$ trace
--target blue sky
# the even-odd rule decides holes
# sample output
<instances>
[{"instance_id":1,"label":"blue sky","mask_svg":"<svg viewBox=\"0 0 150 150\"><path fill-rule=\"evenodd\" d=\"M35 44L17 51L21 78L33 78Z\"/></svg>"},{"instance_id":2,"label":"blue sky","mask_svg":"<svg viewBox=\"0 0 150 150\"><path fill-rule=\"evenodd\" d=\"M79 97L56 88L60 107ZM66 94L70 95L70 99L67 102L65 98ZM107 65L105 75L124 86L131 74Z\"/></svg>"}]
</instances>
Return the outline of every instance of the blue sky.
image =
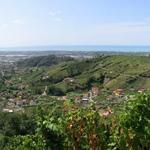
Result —
<instances>
[{"instance_id":1,"label":"blue sky","mask_svg":"<svg viewBox=\"0 0 150 150\"><path fill-rule=\"evenodd\" d=\"M0 47L7 46L21 46L44 45L150 45L150 0L0 0Z\"/></svg>"}]
</instances>

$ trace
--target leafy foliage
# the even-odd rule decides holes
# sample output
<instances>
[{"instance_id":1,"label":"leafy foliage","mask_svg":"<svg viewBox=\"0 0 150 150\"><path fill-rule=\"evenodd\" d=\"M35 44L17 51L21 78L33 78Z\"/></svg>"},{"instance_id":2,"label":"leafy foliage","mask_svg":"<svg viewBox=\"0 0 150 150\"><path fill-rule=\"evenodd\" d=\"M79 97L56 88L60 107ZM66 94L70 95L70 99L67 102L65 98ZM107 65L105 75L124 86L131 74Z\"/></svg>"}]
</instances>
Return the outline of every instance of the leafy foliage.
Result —
<instances>
[{"instance_id":1,"label":"leafy foliage","mask_svg":"<svg viewBox=\"0 0 150 150\"><path fill-rule=\"evenodd\" d=\"M45 150L45 142L41 136L37 135L28 135L24 136L19 136L15 137L10 141L10 145L9 145L4 149L13 150Z\"/></svg>"},{"instance_id":2,"label":"leafy foliage","mask_svg":"<svg viewBox=\"0 0 150 150\"><path fill-rule=\"evenodd\" d=\"M36 130L31 135L27 132L22 135L22 132L15 133L11 133L11 137L0 136L0 141L2 145L5 145L5 149L16 150L36 150L67 149L79 150L77 149L85 150L95 150L100 149L105 150L124 150L128 149L133 150L148 150L150 146L150 94L141 94L136 96L133 96L126 101L122 110L116 115L102 116L100 112L96 108L94 102L85 107L77 107L72 101L68 101L64 102L64 105L54 105L50 107L38 108L36 114ZM0 126L4 126L2 122Z\"/></svg>"}]
</instances>

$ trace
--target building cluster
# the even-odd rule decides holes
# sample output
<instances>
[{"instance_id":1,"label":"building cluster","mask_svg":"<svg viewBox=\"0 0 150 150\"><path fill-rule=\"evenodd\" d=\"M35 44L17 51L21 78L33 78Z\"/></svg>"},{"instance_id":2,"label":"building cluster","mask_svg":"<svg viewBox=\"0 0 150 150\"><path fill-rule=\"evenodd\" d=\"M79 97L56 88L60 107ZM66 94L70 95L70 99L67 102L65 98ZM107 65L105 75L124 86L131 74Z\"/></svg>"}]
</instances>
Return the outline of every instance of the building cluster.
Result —
<instances>
[{"instance_id":1,"label":"building cluster","mask_svg":"<svg viewBox=\"0 0 150 150\"><path fill-rule=\"evenodd\" d=\"M117 98L120 99L125 96L125 90L120 88L117 89L113 91L105 91L97 86L93 86L89 91L80 95L74 97L75 104L76 103L81 103L85 104L94 99L98 96L104 92L109 92L107 98L105 99L110 100L116 100ZM36 105L36 101L32 100L30 100L27 98L25 98L29 96L23 94L22 92L18 92L14 97L9 99L3 110L5 112L13 112L23 110L23 107L26 106L31 106ZM130 92L136 92L141 93L145 92L145 89L143 88L139 89L129 89ZM63 80L63 81L67 83L72 83L76 80L73 78L68 77ZM57 97L58 100L62 100L64 101L70 98L67 96L61 96ZM20 86L19 84L19 89L23 90L26 88L28 88L28 85L25 85L21 84ZM46 85L44 91L41 96L47 96L47 92L48 88ZM106 116L112 113L110 110L108 110L102 115ZM12 82L11 80L7 80L6 79L5 84L9 85L13 83ZM0 93L1 98L2 97L6 97L8 95L5 93ZM49 78L46 75L44 79Z\"/></svg>"},{"instance_id":2,"label":"building cluster","mask_svg":"<svg viewBox=\"0 0 150 150\"><path fill-rule=\"evenodd\" d=\"M81 94L83 95L77 96L75 98L75 102L78 103L87 103L92 100L99 95L100 91L99 87L95 86L91 88L92 89L87 92L88 93Z\"/></svg>"},{"instance_id":3,"label":"building cluster","mask_svg":"<svg viewBox=\"0 0 150 150\"><path fill-rule=\"evenodd\" d=\"M113 93L107 97L109 98L106 99L111 100L115 100L117 98L121 98L125 96L126 94L124 89L118 88L120 89L117 89L111 92ZM132 88L128 90L129 93L133 93L131 92L138 93L143 93L147 90L143 88L138 89L134 89Z\"/></svg>"},{"instance_id":4,"label":"building cluster","mask_svg":"<svg viewBox=\"0 0 150 150\"><path fill-rule=\"evenodd\" d=\"M24 106L35 105L35 102L32 100L30 100L23 98L20 96L21 97L16 97L8 99L7 105L6 103L4 110L3 108L3 112L12 112L23 111L24 109L23 108Z\"/></svg>"},{"instance_id":5,"label":"building cluster","mask_svg":"<svg viewBox=\"0 0 150 150\"><path fill-rule=\"evenodd\" d=\"M86 93L84 93L80 95L74 97L74 99L76 103L87 103L91 100L98 96L100 92L100 91L99 87L93 86L95 87L90 88L92 89L90 90ZM70 98L67 96L63 96L56 98L59 100L64 100L64 101Z\"/></svg>"},{"instance_id":6,"label":"building cluster","mask_svg":"<svg viewBox=\"0 0 150 150\"><path fill-rule=\"evenodd\" d=\"M100 88L96 86L95 86L90 89L92 90L90 90L86 93L84 93L80 95L74 97L75 102L78 103L87 103L91 100L92 100L98 96L101 95L99 94L105 92L102 90L100 90ZM123 98L126 94L125 95L125 90L120 88L117 89L112 91L109 91L110 92L107 97L106 99L109 100L116 100L118 98ZM70 98L67 96L63 96L56 98L59 100L64 100L64 101ZM142 93L146 90L145 89L141 89L135 90L134 88L134 92ZM133 91L133 89L130 89L130 91ZM108 92L108 91L104 91L107 92Z\"/></svg>"},{"instance_id":7,"label":"building cluster","mask_svg":"<svg viewBox=\"0 0 150 150\"><path fill-rule=\"evenodd\" d=\"M88 90L88 93L83 94L80 100L84 103L88 102L99 95L100 91L99 87L95 86L94 87L93 86L89 92ZM75 98L75 100L76 100L76 99Z\"/></svg>"},{"instance_id":8,"label":"building cluster","mask_svg":"<svg viewBox=\"0 0 150 150\"><path fill-rule=\"evenodd\" d=\"M4 109L3 108L3 112L13 112L23 110L22 107L23 106L28 105L29 104L27 100L25 99L20 100L13 98L11 99L9 99Z\"/></svg>"}]
</instances>

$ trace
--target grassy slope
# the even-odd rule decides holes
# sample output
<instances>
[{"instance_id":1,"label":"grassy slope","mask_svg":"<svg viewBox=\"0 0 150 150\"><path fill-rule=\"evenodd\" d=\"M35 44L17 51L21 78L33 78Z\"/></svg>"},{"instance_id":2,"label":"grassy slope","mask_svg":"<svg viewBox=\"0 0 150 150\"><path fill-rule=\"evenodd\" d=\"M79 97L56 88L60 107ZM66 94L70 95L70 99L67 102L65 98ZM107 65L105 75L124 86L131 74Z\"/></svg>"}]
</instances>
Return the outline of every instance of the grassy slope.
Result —
<instances>
[{"instance_id":1,"label":"grassy slope","mask_svg":"<svg viewBox=\"0 0 150 150\"><path fill-rule=\"evenodd\" d=\"M81 61L78 60L69 62L64 62L57 65L54 65L50 67L42 67L37 69L33 69L33 71L29 73L23 74L21 75L24 83L28 82L30 84L31 82L42 87L42 86L54 84L56 86L62 89L66 92L66 91L75 90L82 90L82 89L86 90L88 88L87 84L90 79L91 83L90 86L95 84L99 86L111 89L121 88L120 87L128 89L129 88L136 88L134 89L142 88L146 88L150 89L150 57L138 56L102 56L100 57L89 60L85 60ZM73 76L71 77L75 78L75 83L69 84L64 82L63 79L69 76ZM45 81L41 81L41 77L45 75L49 75L49 79ZM107 82L105 82L101 79L107 79Z\"/></svg>"}]
</instances>

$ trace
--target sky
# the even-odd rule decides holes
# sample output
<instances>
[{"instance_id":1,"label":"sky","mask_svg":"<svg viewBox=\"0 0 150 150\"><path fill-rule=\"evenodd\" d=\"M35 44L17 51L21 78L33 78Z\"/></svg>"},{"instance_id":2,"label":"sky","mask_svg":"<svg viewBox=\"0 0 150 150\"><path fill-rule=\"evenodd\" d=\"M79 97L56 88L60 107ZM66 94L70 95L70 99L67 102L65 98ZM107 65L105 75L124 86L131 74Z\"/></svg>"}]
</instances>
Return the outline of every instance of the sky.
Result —
<instances>
[{"instance_id":1,"label":"sky","mask_svg":"<svg viewBox=\"0 0 150 150\"><path fill-rule=\"evenodd\" d=\"M48 45L150 45L150 0L0 0L0 47L15 46L25 46Z\"/></svg>"}]
</instances>

